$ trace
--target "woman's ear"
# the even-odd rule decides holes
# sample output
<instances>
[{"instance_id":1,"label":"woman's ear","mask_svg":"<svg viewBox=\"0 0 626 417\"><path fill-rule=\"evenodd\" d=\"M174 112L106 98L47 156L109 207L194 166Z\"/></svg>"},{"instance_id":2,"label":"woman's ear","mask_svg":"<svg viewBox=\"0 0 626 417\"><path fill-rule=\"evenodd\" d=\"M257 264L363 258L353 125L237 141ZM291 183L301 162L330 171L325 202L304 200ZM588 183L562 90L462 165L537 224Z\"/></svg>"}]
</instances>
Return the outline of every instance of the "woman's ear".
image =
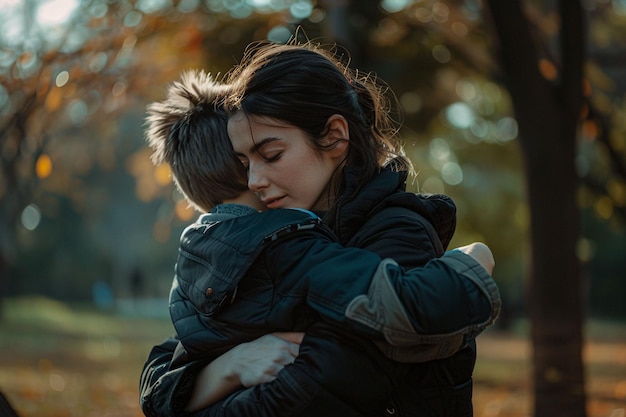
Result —
<instances>
[{"instance_id":1,"label":"woman's ear","mask_svg":"<svg viewBox=\"0 0 626 417\"><path fill-rule=\"evenodd\" d=\"M324 139L324 144L329 147L328 151L339 157L343 157L349 146L349 127L345 118L337 113L328 118L326 125L327 129L327 133Z\"/></svg>"}]
</instances>

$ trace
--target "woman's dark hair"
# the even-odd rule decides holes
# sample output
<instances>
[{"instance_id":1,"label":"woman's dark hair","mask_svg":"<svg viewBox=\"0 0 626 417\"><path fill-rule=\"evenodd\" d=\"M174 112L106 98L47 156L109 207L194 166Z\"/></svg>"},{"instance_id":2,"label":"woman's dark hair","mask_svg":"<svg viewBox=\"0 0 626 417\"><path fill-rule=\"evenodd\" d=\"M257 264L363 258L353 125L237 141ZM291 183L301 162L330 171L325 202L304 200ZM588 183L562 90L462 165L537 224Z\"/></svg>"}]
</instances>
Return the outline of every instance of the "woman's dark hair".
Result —
<instances>
[{"instance_id":1,"label":"woman's dark hair","mask_svg":"<svg viewBox=\"0 0 626 417\"><path fill-rule=\"evenodd\" d=\"M361 74L345 65L330 52L319 45L309 42L305 44L283 44L257 43L248 48L241 62L229 75L229 82L234 88L235 93L227 105L231 111L239 110L246 114L274 118L299 128L308 134L314 146L321 151L329 147L321 142L327 132L327 122L330 116L337 114L344 117L349 127L349 152L346 164L359 167L359 179L350 188L355 192L376 174L385 163L399 156L400 150L396 142L397 124L391 117L390 101L386 96L390 89L370 74ZM399 169L409 169L410 163L401 156L394 164Z\"/></svg>"}]
</instances>

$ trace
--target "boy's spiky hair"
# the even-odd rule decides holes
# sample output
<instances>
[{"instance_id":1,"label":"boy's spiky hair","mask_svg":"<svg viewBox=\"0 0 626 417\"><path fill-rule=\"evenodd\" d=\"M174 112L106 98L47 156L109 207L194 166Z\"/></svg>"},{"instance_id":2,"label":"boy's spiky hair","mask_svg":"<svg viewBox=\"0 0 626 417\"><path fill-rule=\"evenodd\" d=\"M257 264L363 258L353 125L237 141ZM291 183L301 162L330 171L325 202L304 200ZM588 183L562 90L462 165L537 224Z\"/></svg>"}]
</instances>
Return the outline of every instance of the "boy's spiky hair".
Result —
<instances>
[{"instance_id":1,"label":"boy's spiky hair","mask_svg":"<svg viewBox=\"0 0 626 417\"><path fill-rule=\"evenodd\" d=\"M180 81L174 82L169 88L166 100L149 104L147 108L146 131L146 140L153 151L152 160L155 165L166 163L170 165L176 185L190 203L201 211L206 211L228 199L238 197L246 188L246 172L233 150L227 132L228 116L223 107L223 100L232 92L229 85L215 81L211 75L202 71L191 70L182 74Z\"/></svg>"}]
</instances>

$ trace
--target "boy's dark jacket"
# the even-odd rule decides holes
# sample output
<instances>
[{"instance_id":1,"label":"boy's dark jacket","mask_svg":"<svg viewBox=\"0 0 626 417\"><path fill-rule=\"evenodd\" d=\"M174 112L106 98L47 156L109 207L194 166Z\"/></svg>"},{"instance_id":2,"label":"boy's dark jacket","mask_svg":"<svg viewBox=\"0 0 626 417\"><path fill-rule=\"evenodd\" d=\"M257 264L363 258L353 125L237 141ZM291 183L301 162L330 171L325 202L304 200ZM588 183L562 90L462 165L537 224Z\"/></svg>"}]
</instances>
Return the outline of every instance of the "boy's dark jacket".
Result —
<instances>
[{"instance_id":1,"label":"boy's dark jacket","mask_svg":"<svg viewBox=\"0 0 626 417\"><path fill-rule=\"evenodd\" d=\"M422 366L419 377L405 365L400 366L382 357L372 343L337 330L335 326L320 321L308 332L297 360L325 355L333 365L339 356L342 363L336 367L329 366L318 374L313 372L303 376L289 373L281 374L282 384L265 384L236 394L197 415L291 415L285 412L290 409L294 415L313 415L331 410L333 415L380 415L387 404L380 403L380 399L392 397L391 387L406 373L411 393L393 392L396 415L446 415L441 407L456 403L467 395L468 386L471 411L471 374L475 352L470 346L449 359L408 366ZM341 208L333 225L344 245L366 248L383 257L392 257L405 267L422 266L429 260L442 254L454 230L454 206L450 201L440 196L421 198L397 191L402 188L406 177L399 173L384 171L353 199ZM177 339L169 339L154 348L144 368L141 384L142 409L148 416L183 415L182 408L187 401L195 370L207 363L203 361L192 362L177 370L170 364L175 347L179 344ZM435 289L422 285L412 289L396 288L407 298L414 297L419 307L408 315L418 319L427 312L445 311ZM259 241L249 240L250 245L240 245L244 250L240 257L231 257L233 266L232 276L240 276L259 253ZM368 292L367 287L352 289L346 281L334 280L335 294L347 294L351 297ZM490 288L491 298L473 293L469 297L484 298L491 322L498 309L497 289ZM468 288L445 288L447 295L464 293L467 298ZM212 288L216 297L230 296L233 288L222 291ZM199 324L197 312L188 309L190 323ZM345 384L350 384L351 395L337 399L336 394L347 391ZM262 237L274 236L273 229L280 229L281 224L265 225L272 232ZM371 365L371 356L378 357L375 366L363 367L363 363ZM195 333L193 324L183 332L188 336ZM316 410L314 406L300 409L309 402L323 406ZM460 396L455 394L458 385L466 386ZM290 246L268 244L266 250ZM346 313L345 305L341 301L336 304L344 307L336 310ZM437 332L453 332L457 328L445 328ZM474 323L456 323L458 329ZM353 308L355 317L359 316L359 305ZM404 400L408 394L413 398L412 404ZM427 397L434 399L438 404L428 404ZM301 378L293 384L288 383L290 378ZM453 315L463 317L467 312L461 311ZM214 351L209 356L219 355L223 351ZM444 395L433 394L434 389L441 391ZM299 258L294 258L306 265L306 259ZM475 268L476 264L469 263L467 269ZM434 233L431 223L435 226L438 237ZM229 308L222 303L222 312ZM362 387L354 384L363 380ZM424 317L426 324L432 317ZM191 359L199 352L191 352Z\"/></svg>"},{"instance_id":2,"label":"boy's dark jacket","mask_svg":"<svg viewBox=\"0 0 626 417\"><path fill-rule=\"evenodd\" d=\"M372 252L340 246L334 235L314 213L302 210L276 210L260 213L244 206L227 204L219 206L209 214L201 216L197 223L188 227L182 234L175 277L170 296L170 314L180 342L170 368L199 359L212 360L235 346L275 331L304 331L321 318L344 322L347 328L354 331L360 330L365 336L382 338L382 333L355 322L347 322L345 311L351 294L364 294L382 259Z\"/></svg>"}]
</instances>

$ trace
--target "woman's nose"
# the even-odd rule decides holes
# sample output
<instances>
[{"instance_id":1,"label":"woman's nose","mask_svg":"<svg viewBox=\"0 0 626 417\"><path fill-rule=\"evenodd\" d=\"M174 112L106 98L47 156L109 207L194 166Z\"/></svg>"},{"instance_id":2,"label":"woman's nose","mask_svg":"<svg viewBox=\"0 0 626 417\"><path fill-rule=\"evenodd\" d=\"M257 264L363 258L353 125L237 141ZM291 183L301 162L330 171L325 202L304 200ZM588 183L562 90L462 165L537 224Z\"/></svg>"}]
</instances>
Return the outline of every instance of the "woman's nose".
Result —
<instances>
[{"instance_id":1,"label":"woman's nose","mask_svg":"<svg viewBox=\"0 0 626 417\"><path fill-rule=\"evenodd\" d=\"M260 169L258 169L251 165L249 168L248 177L248 187L252 192L257 192L265 188L270 184L267 178Z\"/></svg>"}]
</instances>

